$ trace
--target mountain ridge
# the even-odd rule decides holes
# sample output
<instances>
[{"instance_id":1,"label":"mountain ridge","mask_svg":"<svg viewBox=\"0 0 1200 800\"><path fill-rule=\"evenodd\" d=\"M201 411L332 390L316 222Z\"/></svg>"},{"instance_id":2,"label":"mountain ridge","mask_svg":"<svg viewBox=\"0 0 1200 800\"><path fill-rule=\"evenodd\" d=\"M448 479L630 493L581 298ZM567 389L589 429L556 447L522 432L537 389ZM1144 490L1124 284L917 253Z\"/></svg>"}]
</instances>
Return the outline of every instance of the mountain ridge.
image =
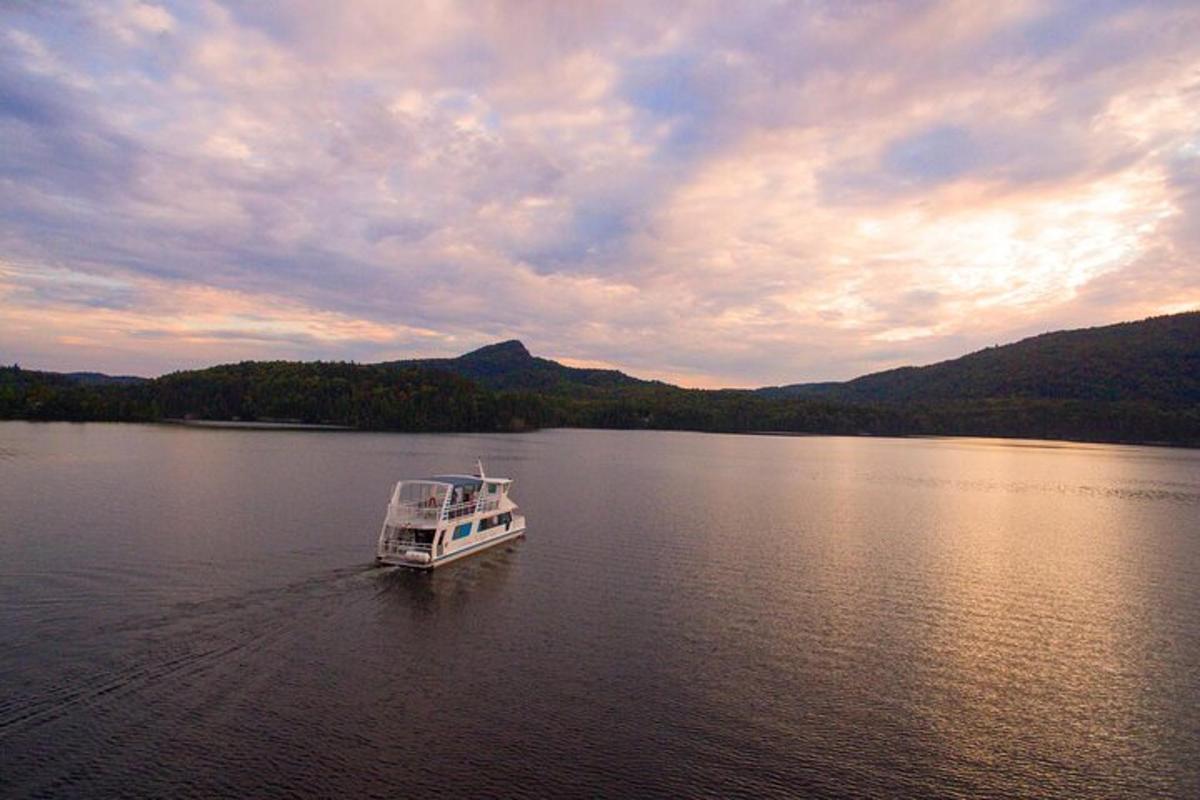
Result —
<instances>
[{"instance_id":1,"label":"mountain ridge","mask_svg":"<svg viewBox=\"0 0 1200 800\"><path fill-rule=\"evenodd\" d=\"M550 359L533 356L523 343L515 338L481 347L453 358L414 359L380 362L380 366L391 367L441 369L466 378L477 380L492 389L507 390L547 391L557 393L649 385L667 385L657 381L642 380L615 369L606 369L571 367Z\"/></svg>"},{"instance_id":2,"label":"mountain ridge","mask_svg":"<svg viewBox=\"0 0 1200 800\"><path fill-rule=\"evenodd\" d=\"M1177 403L1200 403L1200 310L1085 328L1051 331L925 365L899 367L865 374L845 381L805 382L748 389L723 389L695 391L748 392L771 398L794 397L822 398L844 402L923 402L990 398L1132 400ZM441 370L478 382L493 390L550 392L562 394L640 387L683 388L659 380L638 378L616 369L572 367L534 354L517 338L481 346L456 357L403 359L378 362L374 366ZM130 385L156 379L91 372L59 372L24 370L78 385Z\"/></svg>"},{"instance_id":3,"label":"mountain ridge","mask_svg":"<svg viewBox=\"0 0 1200 800\"><path fill-rule=\"evenodd\" d=\"M761 389L695 390L634 378L619 371L576 368L532 355L519 340L499 342L453 358L360 364L349 362L248 361L174 373L143 381L80 379L61 375L0 366L0 419L143 421L178 419L253 421L269 420L399 431L517 431L550 427L567 427L894 436L919 435L981 436L1200 446L1200 313L1192 312L1111 326L1050 333L923 367L906 367L868 375L839 384L807 384Z\"/></svg>"},{"instance_id":4,"label":"mountain ridge","mask_svg":"<svg viewBox=\"0 0 1200 800\"><path fill-rule=\"evenodd\" d=\"M863 375L845 382L803 383L754 390L766 396L819 397L841 401L902 403L998 398L1139 401L1178 404L1200 404L1200 310L1102 326L1048 332L923 366L907 366Z\"/></svg>"},{"instance_id":5,"label":"mountain ridge","mask_svg":"<svg viewBox=\"0 0 1200 800\"><path fill-rule=\"evenodd\" d=\"M905 366L866 374L849 380L791 384L750 389L726 389L694 391L747 392L770 398L798 397L860 403L922 403L989 399L1143 401L1181 405L1200 403L1200 310L1099 326L1051 331L922 366ZM532 354L522 342L514 338L479 348L454 358L390 361L381 365L440 369L480 382L492 389L561 392L653 386L682 389L666 382L638 379L618 370L574 368Z\"/></svg>"}]
</instances>

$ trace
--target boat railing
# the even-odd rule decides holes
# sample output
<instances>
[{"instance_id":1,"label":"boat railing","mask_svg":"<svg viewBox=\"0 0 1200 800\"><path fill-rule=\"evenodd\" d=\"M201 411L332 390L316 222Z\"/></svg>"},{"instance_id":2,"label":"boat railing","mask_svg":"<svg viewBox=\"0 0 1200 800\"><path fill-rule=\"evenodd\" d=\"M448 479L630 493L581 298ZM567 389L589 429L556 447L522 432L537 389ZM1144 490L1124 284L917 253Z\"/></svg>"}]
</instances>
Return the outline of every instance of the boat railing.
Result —
<instances>
[{"instance_id":1,"label":"boat railing","mask_svg":"<svg viewBox=\"0 0 1200 800\"><path fill-rule=\"evenodd\" d=\"M432 553L432 543L425 543L409 541L385 540L382 544L381 549L382 553L387 554L403 555L405 552L414 551Z\"/></svg>"},{"instance_id":2,"label":"boat railing","mask_svg":"<svg viewBox=\"0 0 1200 800\"><path fill-rule=\"evenodd\" d=\"M453 519L494 510L499 507L499 497L486 497L478 499L449 505L442 507L417 501L394 503L394 518L401 522L435 522Z\"/></svg>"},{"instance_id":3,"label":"boat railing","mask_svg":"<svg viewBox=\"0 0 1200 800\"><path fill-rule=\"evenodd\" d=\"M499 498L486 498L450 505L444 509L441 519L446 520L489 511L498 508Z\"/></svg>"},{"instance_id":4,"label":"boat railing","mask_svg":"<svg viewBox=\"0 0 1200 800\"><path fill-rule=\"evenodd\" d=\"M395 519L404 522L437 522L441 517L441 505L428 505L427 503L413 501L415 502L401 502L393 505Z\"/></svg>"}]
</instances>

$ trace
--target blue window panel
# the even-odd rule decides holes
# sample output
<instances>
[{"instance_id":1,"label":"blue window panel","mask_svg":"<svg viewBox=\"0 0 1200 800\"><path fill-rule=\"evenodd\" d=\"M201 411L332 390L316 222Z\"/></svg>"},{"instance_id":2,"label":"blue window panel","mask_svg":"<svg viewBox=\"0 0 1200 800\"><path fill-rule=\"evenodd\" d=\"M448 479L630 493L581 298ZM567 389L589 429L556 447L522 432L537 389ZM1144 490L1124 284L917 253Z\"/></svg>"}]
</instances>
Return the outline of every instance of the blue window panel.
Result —
<instances>
[{"instance_id":1,"label":"blue window panel","mask_svg":"<svg viewBox=\"0 0 1200 800\"><path fill-rule=\"evenodd\" d=\"M468 522L457 526L454 531L452 536L452 540L457 540L469 536L471 532L472 523Z\"/></svg>"}]
</instances>

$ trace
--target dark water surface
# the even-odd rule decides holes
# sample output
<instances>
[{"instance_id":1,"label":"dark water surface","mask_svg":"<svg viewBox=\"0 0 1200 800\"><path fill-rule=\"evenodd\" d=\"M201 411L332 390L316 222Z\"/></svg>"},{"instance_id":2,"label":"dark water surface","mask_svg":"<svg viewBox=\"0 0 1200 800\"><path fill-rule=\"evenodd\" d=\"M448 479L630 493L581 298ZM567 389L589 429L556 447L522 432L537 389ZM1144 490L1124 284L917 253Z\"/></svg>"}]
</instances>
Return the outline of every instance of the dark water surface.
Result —
<instances>
[{"instance_id":1,"label":"dark water surface","mask_svg":"<svg viewBox=\"0 0 1200 800\"><path fill-rule=\"evenodd\" d=\"M4 423L0 425L0 797L342 796L1101 797L1200 797L1200 451L996 441L754 437L644 432L549 431L526 435L458 436L192 430L175 427ZM470 469L478 455L493 473L516 478L514 494L529 516L529 537L427 575L370 566L389 488L397 478Z\"/></svg>"}]
</instances>

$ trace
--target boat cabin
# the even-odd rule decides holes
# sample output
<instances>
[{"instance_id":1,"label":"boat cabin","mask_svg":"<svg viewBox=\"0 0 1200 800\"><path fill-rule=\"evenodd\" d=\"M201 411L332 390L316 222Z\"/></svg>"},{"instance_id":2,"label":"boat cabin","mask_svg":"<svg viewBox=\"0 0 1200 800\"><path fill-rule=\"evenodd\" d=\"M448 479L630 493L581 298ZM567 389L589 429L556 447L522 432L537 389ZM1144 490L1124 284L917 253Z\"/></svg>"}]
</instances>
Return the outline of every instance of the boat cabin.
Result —
<instances>
[{"instance_id":1,"label":"boat cabin","mask_svg":"<svg viewBox=\"0 0 1200 800\"><path fill-rule=\"evenodd\" d=\"M516 514L517 508L508 495L512 484L511 479L486 477L482 475L439 475L424 479L399 482L393 491L380 541L378 559L383 562L410 565L427 565L485 545L520 533L524 528L524 518Z\"/></svg>"}]
</instances>

